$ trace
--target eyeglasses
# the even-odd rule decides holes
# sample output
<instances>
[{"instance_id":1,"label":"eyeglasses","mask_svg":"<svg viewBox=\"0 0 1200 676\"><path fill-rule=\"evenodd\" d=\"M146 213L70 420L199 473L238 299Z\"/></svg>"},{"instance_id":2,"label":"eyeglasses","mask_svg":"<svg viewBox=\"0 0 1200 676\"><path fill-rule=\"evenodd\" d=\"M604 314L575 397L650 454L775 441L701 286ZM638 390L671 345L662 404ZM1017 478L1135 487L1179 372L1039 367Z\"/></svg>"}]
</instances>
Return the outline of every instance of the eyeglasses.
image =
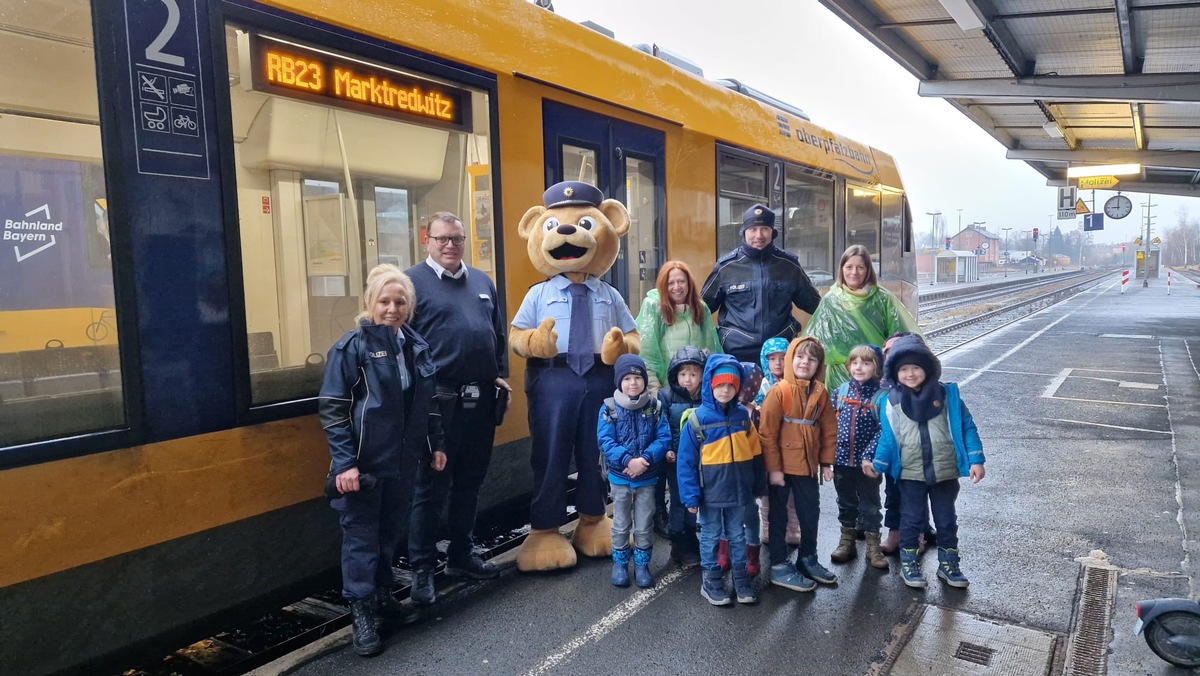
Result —
<instances>
[{"instance_id":1,"label":"eyeglasses","mask_svg":"<svg viewBox=\"0 0 1200 676\"><path fill-rule=\"evenodd\" d=\"M428 238L432 240L439 246L445 247L448 244L452 243L456 246L460 246L464 244L466 239L464 236L432 236Z\"/></svg>"}]
</instances>

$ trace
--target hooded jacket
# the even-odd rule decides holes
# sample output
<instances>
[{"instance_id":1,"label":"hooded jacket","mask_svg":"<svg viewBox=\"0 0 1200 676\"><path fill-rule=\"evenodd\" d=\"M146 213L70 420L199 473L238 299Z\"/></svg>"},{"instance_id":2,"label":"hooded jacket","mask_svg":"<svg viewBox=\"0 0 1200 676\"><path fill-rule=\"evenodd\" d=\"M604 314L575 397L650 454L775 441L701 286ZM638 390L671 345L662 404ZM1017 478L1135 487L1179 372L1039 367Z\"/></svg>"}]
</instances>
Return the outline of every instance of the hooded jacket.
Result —
<instances>
[{"instance_id":1,"label":"hooded jacket","mask_svg":"<svg viewBox=\"0 0 1200 676\"><path fill-rule=\"evenodd\" d=\"M688 346L676 352L670 363L667 374L668 384L658 391L658 398L664 414L667 418L672 436L672 441L669 450L677 451L679 440L681 419L686 410L702 405L703 382L699 388L694 399L679 383L678 378L681 368L685 365L696 365L703 372L707 356L706 352L694 346Z\"/></svg>"},{"instance_id":2,"label":"hooded jacket","mask_svg":"<svg viewBox=\"0 0 1200 676\"><path fill-rule=\"evenodd\" d=\"M712 375L718 367L732 365L742 370L737 360L729 355L712 355L705 364L702 389L702 404L690 414L700 429L701 440L697 439L691 423L683 423L680 434L677 467L681 501L685 507L731 508L746 505L755 496L766 494L766 484L758 435L750 422L747 410L735 400L723 405L715 400L711 385Z\"/></svg>"},{"instance_id":3,"label":"hooded jacket","mask_svg":"<svg viewBox=\"0 0 1200 676\"><path fill-rule=\"evenodd\" d=\"M805 326L803 335L818 338L826 352L825 384L831 392L850 379L846 364L850 351L859 344L883 345L888 337L899 331L920 332L918 324L899 299L885 288L874 285L859 292L835 284L822 298L819 306Z\"/></svg>"},{"instance_id":4,"label":"hooded jacket","mask_svg":"<svg viewBox=\"0 0 1200 676\"><path fill-rule=\"evenodd\" d=\"M777 472L797 476L817 476L820 465L834 465L837 439L837 418L824 385L818 380L801 380L796 377L792 366L797 347L816 338L807 337L794 339L789 346L785 358L784 379L773 387L764 398L759 427L767 472ZM790 408L785 410L784 388L790 389ZM823 361L817 364L816 374L822 373Z\"/></svg>"},{"instance_id":5,"label":"hooded jacket","mask_svg":"<svg viewBox=\"0 0 1200 676\"><path fill-rule=\"evenodd\" d=\"M439 410L435 401L434 375L436 370L429 346L407 323L400 328L406 339L401 348L393 328L364 321L358 328L348 331L329 350L318 406L319 417L328 439L331 457L330 473L336 475L356 466L360 472L380 478L399 477L403 466L413 470L425 455L443 449L443 435ZM412 385L404 392L396 354L398 349L403 350Z\"/></svg>"},{"instance_id":6,"label":"hooded jacket","mask_svg":"<svg viewBox=\"0 0 1200 676\"><path fill-rule=\"evenodd\" d=\"M786 353L789 341L782 338L771 338L764 342L760 352L760 363L762 371L762 379L758 393L753 401L760 410L766 394L778 381L770 372L768 356L780 352Z\"/></svg>"}]
</instances>

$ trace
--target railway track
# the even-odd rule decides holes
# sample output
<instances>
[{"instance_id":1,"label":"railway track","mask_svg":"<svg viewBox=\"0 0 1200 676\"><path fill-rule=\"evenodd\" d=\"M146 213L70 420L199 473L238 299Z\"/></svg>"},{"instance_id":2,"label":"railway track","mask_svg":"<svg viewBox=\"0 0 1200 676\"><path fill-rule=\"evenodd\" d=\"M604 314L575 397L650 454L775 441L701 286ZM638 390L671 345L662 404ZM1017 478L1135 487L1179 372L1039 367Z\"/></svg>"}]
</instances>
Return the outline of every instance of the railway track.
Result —
<instances>
[{"instance_id":1,"label":"railway track","mask_svg":"<svg viewBox=\"0 0 1200 676\"><path fill-rule=\"evenodd\" d=\"M937 354L942 354L971 342L1069 298L1113 277L1114 273L1110 271L1099 273L1089 273L1066 284L1061 284L1065 280L1059 279L1060 284L1051 291L1020 299L997 309L986 310L959 320L935 326L924 331L931 348ZM1026 286L1022 292L1030 290Z\"/></svg>"},{"instance_id":2,"label":"railway track","mask_svg":"<svg viewBox=\"0 0 1200 676\"><path fill-rule=\"evenodd\" d=\"M1093 274L1093 272L1076 271L1047 277L1038 277L1010 282L1000 282L988 285L982 289L967 293L939 292L927 295L928 300L921 302L919 306L919 316L926 317L953 310L960 307L968 307L992 302L1036 289L1050 287Z\"/></svg>"}]
</instances>

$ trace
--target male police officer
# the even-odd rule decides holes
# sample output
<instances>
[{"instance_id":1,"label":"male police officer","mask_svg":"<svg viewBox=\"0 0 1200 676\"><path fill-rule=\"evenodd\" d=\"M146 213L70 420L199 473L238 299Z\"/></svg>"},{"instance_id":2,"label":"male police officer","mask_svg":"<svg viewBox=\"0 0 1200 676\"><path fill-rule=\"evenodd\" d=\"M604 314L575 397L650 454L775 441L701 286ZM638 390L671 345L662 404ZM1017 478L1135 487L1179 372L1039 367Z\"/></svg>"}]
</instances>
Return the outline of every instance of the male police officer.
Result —
<instances>
[{"instance_id":1,"label":"male police officer","mask_svg":"<svg viewBox=\"0 0 1200 676\"><path fill-rule=\"evenodd\" d=\"M820 296L794 255L775 246L774 212L762 204L755 204L744 213L741 231L743 242L738 248L718 259L702 290L702 296L709 309L719 313L717 329L723 348L742 362L759 363L761 345L769 338L778 337L790 340L800 332L800 325L791 314L793 305L810 314L814 312L820 300Z\"/></svg>"},{"instance_id":2,"label":"male police officer","mask_svg":"<svg viewBox=\"0 0 1200 676\"><path fill-rule=\"evenodd\" d=\"M495 432L495 404L499 389L512 390L503 377L507 370L506 330L494 283L485 273L462 262L463 252L469 244L463 222L451 212L439 212L431 215L425 238L428 259L406 271L416 288L417 306L409 323L430 345L437 368L437 387L448 459L445 471L439 473L423 467L418 477L412 509L408 556L415 572L410 597L415 604L431 604L435 598L433 576L436 563L437 520L449 492L446 520L449 543L446 575L490 580L500 573L494 565L483 561L473 550L473 535L480 489L490 464Z\"/></svg>"}]
</instances>

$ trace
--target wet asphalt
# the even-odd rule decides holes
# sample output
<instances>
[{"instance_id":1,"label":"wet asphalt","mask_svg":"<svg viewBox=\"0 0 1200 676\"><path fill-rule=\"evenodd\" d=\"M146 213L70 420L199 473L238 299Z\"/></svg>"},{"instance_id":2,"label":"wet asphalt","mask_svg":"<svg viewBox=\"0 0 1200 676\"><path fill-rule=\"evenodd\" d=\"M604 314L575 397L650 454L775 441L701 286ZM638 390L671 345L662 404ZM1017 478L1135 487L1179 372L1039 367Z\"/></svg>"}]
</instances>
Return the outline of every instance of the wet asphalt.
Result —
<instances>
[{"instance_id":1,"label":"wet asphalt","mask_svg":"<svg viewBox=\"0 0 1200 676\"><path fill-rule=\"evenodd\" d=\"M756 606L711 607L699 596L699 571L679 571L669 562L667 542L659 540L652 569L663 584L651 591L613 588L608 582L612 562L585 559L572 571L528 575L510 569L498 580L462 586L426 612L423 621L388 635L384 654L366 660L352 654L342 633L264 671L303 674L865 674L882 659L892 631L916 603L937 605L1062 635L1064 647L1074 627L1083 557L1119 570L1108 656L1108 674L1181 674L1156 658L1132 631L1138 599L1191 594L1200 482L1200 290L1177 283L1168 297L1163 284L1153 280L1149 288L1131 285L1121 296L1116 274L1111 281L942 357L945 382L957 382L981 432L988 460L986 480L974 486L963 479L958 508L963 570L972 580L969 590L950 589L932 577L937 555L926 553L927 592L906 589L895 572L870 569L861 558L842 566L827 563L838 535L833 485L823 486L818 554L842 579L806 595L766 585Z\"/></svg>"}]
</instances>

